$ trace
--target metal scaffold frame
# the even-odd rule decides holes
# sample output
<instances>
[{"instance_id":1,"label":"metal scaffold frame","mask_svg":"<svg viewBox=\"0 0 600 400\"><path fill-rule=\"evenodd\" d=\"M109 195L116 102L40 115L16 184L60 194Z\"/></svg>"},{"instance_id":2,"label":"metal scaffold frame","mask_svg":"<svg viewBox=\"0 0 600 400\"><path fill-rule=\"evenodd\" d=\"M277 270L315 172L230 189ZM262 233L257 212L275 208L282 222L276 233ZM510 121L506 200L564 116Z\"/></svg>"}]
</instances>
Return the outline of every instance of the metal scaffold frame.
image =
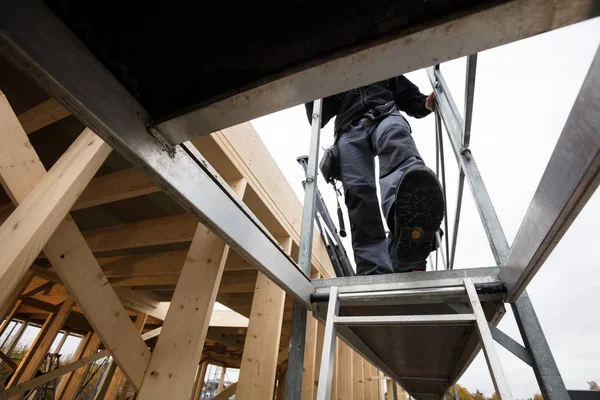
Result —
<instances>
[{"instance_id":1,"label":"metal scaffold frame","mask_svg":"<svg viewBox=\"0 0 600 400\"><path fill-rule=\"evenodd\" d=\"M277 81L266 84L274 90L254 89L245 97L253 100L252 106L245 108L225 100L153 127L148 113L98 60L81 44L42 2L33 1L3 4L0 10L0 50L112 147L143 170L159 187L294 299L293 321L285 399L300 399L307 311L317 309L311 298L319 286L308 278L313 236L321 102L317 101L314 110L298 266L198 152L188 145L191 125L202 125L199 134L206 134L220 127L256 117L281 108L402 73L410 67L424 67L420 63L456 58L586 18L589 14L581 13L548 28L543 18L532 21L528 27L504 36L478 36L466 46L445 48L444 36L434 29L419 39L428 41L443 58L432 53L419 60L381 55L400 53L403 48L398 40L383 46L375 46L364 53L360 63L348 65L349 58L341 57L336 65L351 72L320 87L320 65L286 80L310 88L299 97L286 97L277 105L261 106L265 95L291 90ZM512 247L508 243L469 147L477 54L468 57L465 112L463 117L456 107L440 69L434 66L427 71L437 96L437 138L442 177L445 173L442 138L443 123L460 169L458 197L452 237L446 236L443 262L446 269L453 270L464 183L465 179L471 190L497 265L488 275L506 285L507 292L504 300L512 306L525 346L519 344L486 320L481 311L480 296L469 276L456 280L454 284L466 293L471 308L446 317L426 316L411 320L403 316L379 318L376 323L476 323L499 398L511 399L491 338L532 366L545 399L567 399L568 394L526 290L527 286L600 183L600 50L594 59ZM337 325L373 322L372 316L351 320L336 316L337 307L343 299L336 285L331 285L322 360L332 360ZM532 5L532 9L543 14L546 4L528 1L515 2L497 11L510 21L521 20L519 4ZM331 363L322 362L318 398L327 399L332 370ZM481 25L466 17L458 40L467 41ZM392 284L356 290L362 297L367 292L407 290L406 284ZM392 371L371 352L352 346L397 381ZM226 104L241 109L216 122ZM428 296L441 287L433 281L424 285ZM478 18L496 19L493 10L481 13ZM578 10L585 10L592 3L580 0ZM351 334L344 330L339 336L350 342ZM464 371L457 371L454 382ZM364 68L370 61L374 68Z\"/></svg>"}]
</instances>

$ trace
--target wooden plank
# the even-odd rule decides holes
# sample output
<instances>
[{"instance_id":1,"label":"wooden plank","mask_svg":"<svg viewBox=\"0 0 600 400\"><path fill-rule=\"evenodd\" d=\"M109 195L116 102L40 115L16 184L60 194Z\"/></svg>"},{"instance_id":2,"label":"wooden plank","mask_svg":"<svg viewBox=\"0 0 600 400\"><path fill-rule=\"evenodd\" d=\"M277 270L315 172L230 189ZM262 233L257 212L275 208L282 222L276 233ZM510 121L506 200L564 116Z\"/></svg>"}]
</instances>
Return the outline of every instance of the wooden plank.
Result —
<instances>
[{"instance_id":1,"label":"wooden plank","mask_svg":"<svg viewBox=\"0 0 600 400\"><path fill-rule=\"evenodd\" d=\"M373 398L372 399L371 381L372 383L371 374L371 365L367 360L363 360L363 394L364 400L377 400Z\"/></svg>"},{"instance_id":2,"label":"wooden plank","mask_svg":"<svg viewBox=\"0 0 600 400\"><path fill-rule=\"evenodd\" d=\"M3 185L15 203L20 205L0 228L0 248L4 248L2 228L10 229L8 243L16 237L29 238L32 244L27 248L27 257L9 272L23 272L39 252L42 245L46 243L44 251L66 286L92 326L120 366L138 388L150 358L150 353L131 322L121 303L108 283L79 230L67 212L101 164L110 152L110 148L87 128L47 174L45 170L4 96L0 96L0 156L0 175ZM7 271L2 269L3 264L0 260L0 305L6 292L3 288L14 283L11 279L3 279ZM24 229L33 222L38 218L38 236ZM22 225L16 223L26 218Z\"/></svg>"},{"instance_id":3,"label":"wooden plank","mask_svg":"<svg viewBox=\"0 0 600 400\"><path fill-rule=\"evenodd\" d=\"M353 379L353 400L365 400L364 395L364 386L363 363L363 359L361 355L353 351L352 358L353 369L352 373Z\"/></svg>"},{"instance_id":4,"label":"wooden plank","mask_svg":"<svg viewBox=\"0 0 600 400\"><path fill-rule=\"evenodd\" d=\"M187 256L160 335L142 385L140 392L140 399L187 399L193 388L195 367L200 361L212 311L219 287L229 248L224 242L201 224L196 223L197 228ZM242 196L246 187L245 180L239 180L231 185L238 195Z\"/></svg>"},{"instance_id":5,"label":"wooden plank","mask_svg":"<svg viewBox=\"0 0 600 400\"><path fill-rule=\"evenodd\" d=\"M74 304L74 300L69 297L61 306L57 313L52 318L51 322L46 330L42 330L43 334L37 347L32 353L31 349L24 358L9 383L9 388L23 383L35 377L36 373L39 369L40 364L44 361L55 339L70 313Z\"/></svg>"},{"instance_id":6,"label":"wooden plank","mask_svg":"<svg viewBox=\"0 0 600 400\"><path fill-rule=\"evenodd\" d=\"M234 383L223 391L213 398L213 400L227 400L237 392L237 387L238 383Z\"/></svg>"},{"instance_id":7,"label":"wooden plank","mask_svg":"<svg viewBox=\"0 0 600 400\"><path fill-rule=\"evenodd\" d=\"M104 399L111 400L116 398L120 388L124 386L126 382L126 379L121 369L117 367L111 379L106 392ZM141 334L143 330L145 324L147 320L148 314L142 313L137 316L135 320L134 325L138 332Z\"/></svg>"},{"instance_id":8,"label":"wooden plank","mask_svg":"<svg viewBox=\"0 0 600 400\"><path fill-rule=\"evenodd\" d=\"M307 314L307 322L305 340L305 346L303 372L302 383L302 391L301 398L304 400L312 400L315 395L314 388L314 384L315 378L318 374L315 369L317 348L317 328L318 322L309 311ZM311 275L311 279L318 279L321 275L317 272L313 272Z\"/></svg>"},{"instance_id":9,"label":"wooden plank","mask_svg":"<svg viewBox=\"0 0 600 400\"><path fill-rule=\"evenodd\" d=\"M26 134L28 135L49 125L70 115L70 112L61 105L54 99L52 98L26 111L18 116L18 119Z\"/></svg>"},{"instance_id":10,"label":"wooden plank","mask_svg":"<svg viewBox=\"0 0 600 400\"><path fill-rule=\"evenodd\" d=\"M75 203L72 209L75 210L87 208L118 201L130 198L149 194L161 191L157 186L153 184L149 178L137 168L130 168L98 177L93 179Z\"/></svg>"},{"instance_id":11,"label":"wooden plank","mask_svg":"<svg viewBox=\"0 0 600 400\"><path fill-rule=\"evenodd\" d=\"M337 399L342 400L353 399L353 383L352 379L353 371L353 360L352 362L353 353L352 349L344 342L340 340L338 347L338 359L339 357L338 366L339 367L338 378Z\"/></svg>"},{"instance_id":12,"label":"wooden plank","mask_svg":"<svg viewBox=\"0 0 600 400\"><path fill-rule=\"evenodd\" d=\"M12 198L19 199L21 203L0 228L0 248L5 249L0 254L0 303L4 303L22 278L32 262L66 215L71 206L110 152L110 147L87 128L51 169L43 177L27 197L21 197L24 185L27 189L31 185L23 184L23 177L15 179L18 174L23 175L24 168L16 168L5 164L13 160L21 165L28 158L21 158L14 152L10 160L3 159L0 168L3 184ZM0 158L4 158L11 148L18 153L17 144L4 123L0 129L0 148L2 152ZM20 141L22 147L27 145Z\"/></svg>"},{"instance_id":13,"label":"wooden plank","mask_svg":"<svg viewBox=\"0 0 600 400\"><path fill-rule=\"evenodd\" d=\"M71 400L76 398L76 396L84 382L85 377L86 377L90 367L89 363L84 368L80 368L70 374L65 384L61 388L59 395L55 398L62 400ZM81 357L83 359L92 355L98 351L101 341L98 335L95 332L90 338L83 351Z\"/></svg>"},{"instance_id":14,"label":"wooden plank","mask_svg":"<svg viewBox=\"0 0 600 400\"><path fill-rule=\"evenodd\" d=\"M256 284L249 324L242 359L236 395L237 400L254 399L269 399L273 398L274 387L277 370L277 363L285 297L285 292L261 273L259 273ZM288 239L284 245L285 251L291 251L291 239Z\"/></svg>"}]
</instances>

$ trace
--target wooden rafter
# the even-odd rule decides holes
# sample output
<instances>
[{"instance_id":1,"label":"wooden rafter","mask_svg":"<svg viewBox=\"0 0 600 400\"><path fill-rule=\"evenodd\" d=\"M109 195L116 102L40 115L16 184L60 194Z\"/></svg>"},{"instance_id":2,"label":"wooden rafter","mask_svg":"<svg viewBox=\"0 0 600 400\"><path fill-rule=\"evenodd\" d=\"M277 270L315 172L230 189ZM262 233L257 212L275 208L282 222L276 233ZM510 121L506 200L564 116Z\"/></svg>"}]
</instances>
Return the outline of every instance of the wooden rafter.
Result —
<instances>
[{"instance_id":1,"label":"wooden rafter","mask_svg":"<svg viewBox=\"0 0 600 400\"><path fill-rule=\"evenodd\" d=\"M111 288L74 222L67 213L112 149L87 128L47 173L3 94L0 98L0 153L0 173L2 183L12 200L19 205L0 228L0 248L10 250L0 253L0 305L5 301L45 243L44 251L71 294L116 360L135 386L139 387L150 357L150 353L136 331L123 307Z\"/></svg>"}]
</instances>

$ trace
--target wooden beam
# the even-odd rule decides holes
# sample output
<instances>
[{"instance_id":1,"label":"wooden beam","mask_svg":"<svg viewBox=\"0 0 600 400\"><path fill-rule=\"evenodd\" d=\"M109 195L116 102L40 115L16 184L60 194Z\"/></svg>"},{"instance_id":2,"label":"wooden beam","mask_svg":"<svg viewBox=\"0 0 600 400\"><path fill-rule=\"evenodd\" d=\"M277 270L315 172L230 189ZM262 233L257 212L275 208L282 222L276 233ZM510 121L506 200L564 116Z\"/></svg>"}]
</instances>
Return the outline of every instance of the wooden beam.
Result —
<instances>
[{"instance_id":1,"label":"wooden beam","mask_svg":"<svg viewBox=\"0 0 600 400\"><path fill-rule=\"evenodd\" d=\"M93 179L75 203L72 209L75 210L87 208L153 193L161 191L157 186L153 184L149 178L137 168L129 168L123 170L104 175Z\"/></svg>"},{"instance_id":2,"label":"wooden beam","mask_svg":"<svg viewBox=\"0 0 600 400\"><path fill-rule=\"evenodd\" d=\"M338 399L353 399L353 383L352 378L353 370L352 349L344 342L340 340L338 347L338 359L339 357L338 365L339 369L338 376Z\"/></svg>"},{"instance_id":3,"label":"wooden beam","mask_svg":"<svg viewBox=\"0 0 600 400\"><path fill-rule=\"evenodd\" d=\"M19 307L21 303L19 299L21 295L26 289L29 284L33 278L33 274L31 271L27 271L23 276L20 281L15 287L10 295L3 301L5 302L0 302L0 337Z\"/></svg>"},{"instance_id":4,"label":"wooden beam","mask_svg":"<svg viewBox=\"0 0 600 400\"><path fill-rule=\"evenodd\" d=\"M112 400L116 398L120 388L126 383L126 379L121 369L117 367L113 375L105 395L104 399L108 400ZM148 316L147 314L140 314L136 317L134 325L137 330L141 335Z\"/></svg>"},{"instance_id":5,"label":"wooden beam","mask_svg":"<svg viewBox=\"0 0 600 400\"><path fill-rule=\"evenodd\" d=\"M276 375L279 346L285 297L285 292L261 273L259 273L256 284L249 324L241 365L236 396L237 400L254 399L269 399L273 397L274 386ZM287 238L284 247L287 251L291 251L291 239Z\"/></svg>"},{"instance_id":6,"label":"wooden beam","mask_svg":"<svg viewBox=\"0 0 600 400\"><path fill-rule=\"evenodd\" d=\"M375 366L371 365L370 367L370 371L371 385L370 383L371 399L374 400L379 400L379 380L374 377L378 376L378 372Z\"/></svg>"},{"instance_id":7,"label":"wooden beam","mask_svg":"<svg viewBox=\"0 0 600 400\"><path fill-rule=\"evenodd\" d=\"M361 355L354 351L353 350L352 361L353 369L352 373L353 377L353 400L365 400L364 395L364 387L363 364L363 359Z\"/></svg>"},{"instance_id":8,"label":"wooden beam","mask_svg":"<svg viewBox=\"0 0 600 400\"><path fill-rule=\"evenodd\" d=\"M76 199L110 152L111 148L87 128L47 173L4 96L0 98L0 179L12 201L19 205L0 229L0 248L9 248L13 240L21 240L28 245L20 245L21 258L10 257L11 252L0 252L0 305L18 277L24 273L45 243L44 251L72 296L81 308L87 319L135 387L139 387L150 358L150 353L136 331L121 303L110 286L73 220L67 213Z\"/></svg>"},{"instance_id":9,"label":"wooden beam","mask_svg":"<svg viewBox=\"0 0 600 400\"><path fill-rule=\"evenodd\" d=\"M16 370L18 367L18 366L11 358L7 356L4 352L0 351L0 359L6 363L12 370Z\"/></svg>"},{"instance_id":10,"label":"wooden beam","mask_svg":"<svg viewBox=\"0 0 600 400\"><path fill-rule=\"evenodd\" d=\"M160 399L169 398L186 400L193 388L195 367L200 361L212 311L221 280L229 248L224 242L203 225L196 223L196 230L171 303L140 392L140 399ZM243 179L230 185L241 198L245 190L247 184Z\"/></svg>"},{"instance_id":11,"label":"wooden beam","mask_svg":"<svg viewBox=\"0 0 600 400\"><path fill-rule=\"evenodd\" d=\"M192 143L199 149L215 149L210 152L204 151L203 154L212 165L219 170L225 162L233 163L233 167L239 171L278 224L282 226L295 244L299 246L302 210L302 204L251 124L247 122L206 136L192 139ZM313 237L313 247L312 266L324 277L336 277L328 254L319 234L316 230ZM212 155L222 151L226 156L219 159Z\"/></svg>"},{"instance_id":12,"label":"wooden beam","mask_svg":"<svg viewBox=\"0 0 600 400\"><path fill-rule=\"evenodd\" d=\"M57 102L55 99L52 98L26 111L18 116L18 119L26 134L28 135L49 125L70 115L70 112Z\"/></svg>"},{"instance_id":13,"label":"wooden beam","mask_svg":"<svg viewBox=\"0 0 600 400\"><path fill-rule=\"evenodd\" d=\"M226 400L230 398L232 396L237 393L237 389L238 383L233 383L233 384L220 393L214 397L213 396L213 400ZM236 397L237 399L237 394Z\"/></svg>"},{"instance_id":14,"label":"wooden beam","mask_svg":"<svg viewBox=\"0 0 600 400\"><path fill-rule=\"evenodd\" d=\"M88 363L84 368L80 368L73 372L67 377L65 383L60 387L59 394L56 398L62 400L68 400L75 399L77 394L79 391L89 370L90 366ZM91 356L97 352L101 343L99 336L95 332L85 344L85 346L81 354L81 358L84 359Z\"/></svg>"},{"instance_id":15,"label":"wooden beam","mask_svg":"<svg viewBox=\"0 0 600 400\"><path fill-rule=\"evenodd\" d=\"M197 218L190 214L180 214L156 218L130 223L115 225L83 232L85 238L93 252L100 252L129 249L149 246L180 243L188 243L192 241L198 222Z\"/></svg>"},{"instance_id":16,"label":"wooden beam","mask_svg":"<svg viewBox=\"0 0 600 400\"><path fill-rule=\"evenodd\" d=\"M9 388L23 383L35 377L36 373L39 369L40 364L44 361L56 337L73 308L74 302L72 298L68 298L59 309L46 330L42 330L43 334L37 347L33 352L29 351L22 361L8 385Z\"/></svg>"},{"instance_id":17,"label":"wooden beam","mask_svg":"<svg viewBox=\"0 0 600 400\"><path fill-rule=\"evenodd\" d=\"M20 165L30 160L20 150L30 143L19 140L9 130L15 126L3 124L0 128L0 161L0 173L3 185L13 200L21 203L0 228L0 248L4 249L0 254L0 303L5 303L38 254L67 214L71 206L110 152L110 148L90 130L86 129L51 169L48 173L43 174L43 168L39 171L43 177L27 196L23 196L24 192L30 189L30 185L23 182L24 171L28 176L28 167L15 168L14 162ZM0 121L8 111L0 104ZM6 99L2 95L0 102L4 101L7 107Z\"/></svg>"},{"instance_id":18,"label":"wooden beam","mask_svg":"<svg viewBox=\"0 0 600 400\"><path fill-rule=\"evenodd\" d=\"M42 326L36 337L31 344L25 355L19 364L19 366L11 378L11 379L7 385L7 388L12 388L18 380L27 366L29 361L40 346L56 314L51 313L47 315L43 325Z\"/></svg>"},{"instance_id":19,"label":"wooden beam","mask_svg":"<svg viewBox=\"0 0 600 400\"><path fill-rule=\"evenodd\" d=\"M1 392L0 393L0 400L5 400L17 395L21 394L40 386L63 375L65 375L77 369L92 363L109 355L108 350L103 350L92 355L69 364L65 366L44 374L14 388Z\"/></svg>"}]
</instances>

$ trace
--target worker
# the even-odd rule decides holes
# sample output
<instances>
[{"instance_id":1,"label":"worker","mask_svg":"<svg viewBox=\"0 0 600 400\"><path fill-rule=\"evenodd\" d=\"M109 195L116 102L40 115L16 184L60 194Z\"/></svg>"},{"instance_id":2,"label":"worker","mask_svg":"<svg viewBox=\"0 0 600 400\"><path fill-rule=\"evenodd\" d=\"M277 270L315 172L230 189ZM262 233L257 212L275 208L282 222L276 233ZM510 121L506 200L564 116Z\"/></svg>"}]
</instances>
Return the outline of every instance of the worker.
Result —
<instances>
[{"instance_id":1,"label":"worker","mask_svg":"<svg viewBox=\"0 0 600 400\"><path fill-rule=\"evenodd\" d=\"M335 155L349 216L354 256L358 275L367 275L419 271L425 271L428 254L437 248L436 236L444 215L444 200L440 185L434 173L425 166L411 135L411 127L400 110L415 118L423 118L431 113L435 106L435 93L426 96L403 75L325 98L322 103L321 124L323 128L335 115L334 140ZM381 208L390 233L386 236L377 195L374 157L379 156L379 180L381 199ZM313 102L306 104L307 116L312 122Z\"/></svg>"}]
</instances>

